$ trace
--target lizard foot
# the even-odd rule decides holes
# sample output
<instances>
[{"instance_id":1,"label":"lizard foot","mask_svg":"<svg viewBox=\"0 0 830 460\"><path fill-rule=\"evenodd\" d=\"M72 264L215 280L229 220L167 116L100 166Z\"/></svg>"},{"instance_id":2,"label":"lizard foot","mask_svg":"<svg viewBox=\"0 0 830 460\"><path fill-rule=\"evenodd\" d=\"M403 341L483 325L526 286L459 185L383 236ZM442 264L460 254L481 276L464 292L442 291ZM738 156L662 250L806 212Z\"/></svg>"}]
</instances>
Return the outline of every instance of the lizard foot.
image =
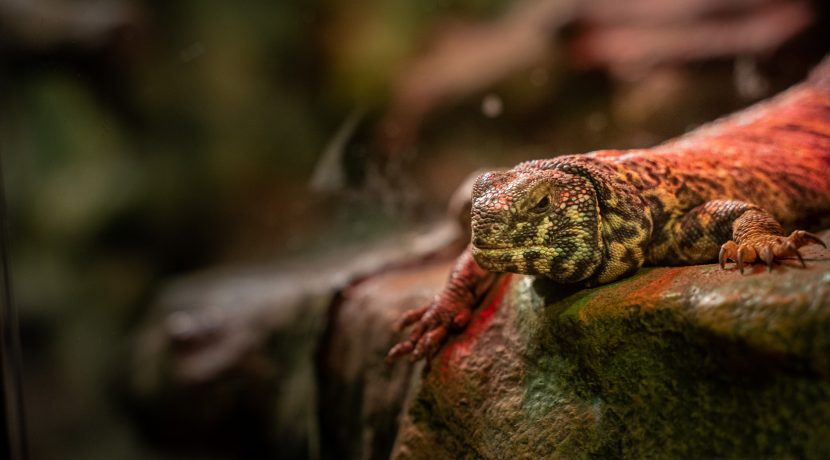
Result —
<instances>
[{"instance_id":1,"label":"lizard foot","mask_svg":"<svg viewBox=\"0 0 830 460\"><path fill-rule=\"evenodd\" d=\"M743 275L744 265L760 260L767 264L768 271L771 271L775 260L796 257L803 267L806 266L798 248L810 244L819 244L827 248L826 244L816 235L802 230L796 230L787 237L769 234L755 235L739 244L731 240L721 246L718 259L721 269L725 268L726 261L733 260Z\"/></svg>"},{"instance_id":2,"label":"lizard foot","mask_svg":"<svg viewBox=\"0 0 830 460\"><path fill-rule=\"evenodd\" d=\"M396 327L399 332L414 324L408 338L395 345L387 354L386 361L390 363L408 354L413 362L425 357L433 355L441 347L450 329L463 329L470 320L471 308L462 302L454 301L438 295L429 306L419 308L409 311L402 316Z\"/></svg>"}]
</instances>

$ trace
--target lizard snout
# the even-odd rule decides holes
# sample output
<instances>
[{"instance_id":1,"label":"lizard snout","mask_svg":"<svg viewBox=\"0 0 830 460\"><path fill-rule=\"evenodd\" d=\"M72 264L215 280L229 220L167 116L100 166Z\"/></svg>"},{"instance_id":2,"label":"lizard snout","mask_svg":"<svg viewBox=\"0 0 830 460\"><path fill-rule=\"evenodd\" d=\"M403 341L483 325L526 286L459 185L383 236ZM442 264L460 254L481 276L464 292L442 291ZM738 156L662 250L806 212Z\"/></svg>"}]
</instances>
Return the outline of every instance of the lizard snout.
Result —
<instances>
[{"instance_id":1,"label":"lizard snout","mask_svg":"<svg viewBox=\"0 0 830 460\"><path fill-rule=\"evenodd\" d=\"M474 238L473 241L473 245L478 248L482 249L486 249L493 248L482 238Z\"/></svg>"},{"instance_id":2,"label":"lizard snout","mask_svg":"<svg viewBox=\"0 0 830 460\"><path fill-rule=\"evenodd\" d=\"M506 225L500 222L493 222L491 223L478 223L473 226L473 234L472 241L473 245L479 248L484 249L499 248L504 246L500 237L506 231L507 227Z\"/></svg>"}]
</instances>

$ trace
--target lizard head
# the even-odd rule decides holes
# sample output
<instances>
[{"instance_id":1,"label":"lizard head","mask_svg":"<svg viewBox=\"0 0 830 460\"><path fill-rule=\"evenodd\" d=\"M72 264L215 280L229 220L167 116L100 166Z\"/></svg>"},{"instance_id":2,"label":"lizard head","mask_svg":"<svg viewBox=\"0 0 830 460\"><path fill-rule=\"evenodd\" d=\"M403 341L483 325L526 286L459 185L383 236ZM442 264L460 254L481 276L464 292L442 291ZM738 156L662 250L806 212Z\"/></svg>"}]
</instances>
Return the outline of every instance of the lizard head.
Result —
<instances>
[{"instance_id":1,"label":"lizard head","mask_svg":"<svg viewBox=\"0 0 830 460\"><path fill-rule=\"evenodd\" d=\"M473 255L478 264L490 271L518 273L545 276L559 282L570 283L582 281L594 275L602 260L601 220L595 189L590 181L582 177L555 170L512 170L486 173L478 178L473 188L472 215L472 247Z\"/></svg>"}]
</instances>

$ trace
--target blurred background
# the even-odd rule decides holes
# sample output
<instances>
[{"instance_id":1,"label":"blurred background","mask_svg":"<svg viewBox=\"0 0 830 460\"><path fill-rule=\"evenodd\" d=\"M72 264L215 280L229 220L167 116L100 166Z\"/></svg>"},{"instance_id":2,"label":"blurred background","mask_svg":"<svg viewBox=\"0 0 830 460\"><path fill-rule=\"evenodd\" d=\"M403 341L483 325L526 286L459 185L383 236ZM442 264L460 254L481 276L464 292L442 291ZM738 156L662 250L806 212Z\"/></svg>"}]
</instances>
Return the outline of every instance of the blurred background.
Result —
<instances>
[{"instance_id":1,"label":"blurred background","mask_svg":"<svg viewBox=\"0 0 830 460\"><path fill-rule=\"evenodd\" d=\"M305 433L301 446L286 454L284 441L250 411L226 408L221 398L212 399L221 409L196 406L188 392L153 398L152 404L137 396L145 370L133 360L141 325L151 320L160 289L181 276L211 267L279 266L289 275L295 263L332 270L330 254L352 248L362 254L376 241L438 222L454 189L477 168L510 166L522 160L600 149L650 146L780 91L802 79L830 48L828 9L824 3L795 0L415 0L407 2L324 0L288 1L0 0L0 155L9 216L13 286L20 317L25 398L32 457L52 459L279 458L315 456L314 436ZM188 329L187 317L167 318L168 329ZM178 419L165 412L178 400ZM277 387L257 388L267 398ZM275 282L276 289L293 289L290 283Z\"/></svg>"}]
</instances>

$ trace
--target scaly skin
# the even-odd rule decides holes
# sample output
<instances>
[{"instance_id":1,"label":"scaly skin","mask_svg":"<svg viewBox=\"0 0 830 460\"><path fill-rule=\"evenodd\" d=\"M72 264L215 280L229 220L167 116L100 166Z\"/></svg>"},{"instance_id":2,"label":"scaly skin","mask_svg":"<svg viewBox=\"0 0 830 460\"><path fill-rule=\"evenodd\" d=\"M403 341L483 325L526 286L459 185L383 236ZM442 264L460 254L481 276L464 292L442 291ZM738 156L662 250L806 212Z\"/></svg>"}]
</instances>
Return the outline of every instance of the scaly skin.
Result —
<instances>
[{"instance_id":1,"label":"scaly skin","mask_svg":"<svg viewBox=\"0 0 830 460\"><path fill-rule=\"evenodd\" d=\"M508 171L487 173L479 177L472 192L472 243L459 259L446 287L429 306L406 313L399 327L415 325L408 338L388 352L389 361L408 354L415 360L435 353L451 330L463 328L496 272L509 272L548 277L556 282L591 286L611 282L634 273L643 265L678 265L734 261L742 274L745 264L761 260L770 268L777 259L795 258L804 263L797 248L807 244L825 244L814 235L794 228L827 225L830 208L830 60L825 60L809 80L772 99L652 149L598 152L525 162Z\"/></svg>"}]
</instances>

